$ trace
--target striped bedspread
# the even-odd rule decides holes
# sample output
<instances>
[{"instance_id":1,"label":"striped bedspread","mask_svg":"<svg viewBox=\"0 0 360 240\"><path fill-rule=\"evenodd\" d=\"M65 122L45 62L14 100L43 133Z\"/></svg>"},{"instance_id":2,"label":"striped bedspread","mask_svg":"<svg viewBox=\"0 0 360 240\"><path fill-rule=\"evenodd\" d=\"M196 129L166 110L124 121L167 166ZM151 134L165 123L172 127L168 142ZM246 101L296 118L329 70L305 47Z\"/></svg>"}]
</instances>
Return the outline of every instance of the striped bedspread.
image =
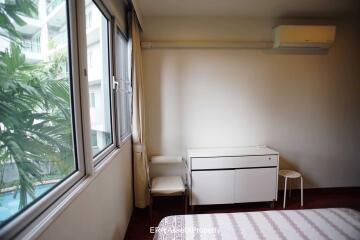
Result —
<instances>
[{"instance_id":1,"label":"striped bedspread","mask_svg":"<svg viewBox=\"0 0 360 240\"><path fill-rule=\"evenodd\" d=\"M208 214L186 215L170 216L163 219L155 230L155 235L154 239L158 240L173 239L179 240L183 239L210 240L214 239L218 240L237 239L247 239L251 240L256 239L303 239L307 240L330 239L336 240L347 239L360 240L360 212L351 209L339 208L329 208L326 209L291 210L235 213Z\"/></svg>"}]
</instances>

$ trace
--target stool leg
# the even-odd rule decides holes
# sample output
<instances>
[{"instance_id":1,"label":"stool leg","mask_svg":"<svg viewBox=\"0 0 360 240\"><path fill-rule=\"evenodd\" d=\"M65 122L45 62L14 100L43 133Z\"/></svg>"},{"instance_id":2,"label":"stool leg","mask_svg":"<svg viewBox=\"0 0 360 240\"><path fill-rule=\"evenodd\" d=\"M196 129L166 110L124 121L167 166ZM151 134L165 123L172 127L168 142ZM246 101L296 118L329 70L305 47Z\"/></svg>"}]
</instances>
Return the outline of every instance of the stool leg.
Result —
<instances>
[{"instance_id":1,"label":"stool leg","mask_svg":"<svg viewBox=\"0 0 360 240\"><path fill-rule=\"evenodd\" d=\"M285 208L286 202L286 195L287 181L287 177L285 177L285 180L284 193L283 208Z\"/></svg>"},{"instance_id":2,"label":"stool leg","mask_svg":"<svg viewBox=\"0 0 360 240\"><path fill-rule=\"evenodd\" d=\"M188 192L186 188L184 195L185 203L185 214L187 214L188 210Z\"/></svg>"},{"instance_id":3,"label":"stool leg","mask_svg":"<svg viewBox=\"0 0 360 240\"><path fill-rule=\"evenodd\" d=\"M153 198L151 194L150 193L149 202L149 213L150 217L149 215L150 219L150 227L152 226L153 218Z\"/></svg>"},{"instance_id":4,"label":"stool leg","mask_svg":"<svg viewBox=\"0 0 360 240\"><path fill-rule=\"evenodd\" d=\"M301 205L303 208L303 179L301 175Z\"/></svg>"}]
</instances>

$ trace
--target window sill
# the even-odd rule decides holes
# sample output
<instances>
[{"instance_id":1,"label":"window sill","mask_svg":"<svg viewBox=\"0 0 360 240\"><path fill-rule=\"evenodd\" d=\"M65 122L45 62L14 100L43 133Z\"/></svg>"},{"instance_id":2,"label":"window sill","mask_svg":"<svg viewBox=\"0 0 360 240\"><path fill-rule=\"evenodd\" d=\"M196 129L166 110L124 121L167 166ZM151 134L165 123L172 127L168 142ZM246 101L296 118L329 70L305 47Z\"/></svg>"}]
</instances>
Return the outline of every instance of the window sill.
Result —
<instances>
[{"instance_id":1,"label":"window sill","mask_svg":"<svg viewBox=\"0 0 360 240\"><path fill-rule=\"evenodd\" d=\"M94 170L94 174L85 176L79 181L56 201L45 211L39 216L29 225L14 238L17 239L35 239L39 237L63 211L65 211L74 200L94 181L110 162L112 162L116 157L116 156L122 152L124 148L116 148L97 165ZM129 137L123 145L128 144L132 144Z\"/></svg>"},{"instance_id":2,"label":"window sill","mask_svg":"<svg viewBox=\"0 0 360 240\"><path fill-rule=\"evenodd\" d=\"M132 135L133 134L129 133L127 135L121 138L118 145L120 145L117 147L121 147L125 144L130 140L131 140Z\"/></svg>"}]
</instances>

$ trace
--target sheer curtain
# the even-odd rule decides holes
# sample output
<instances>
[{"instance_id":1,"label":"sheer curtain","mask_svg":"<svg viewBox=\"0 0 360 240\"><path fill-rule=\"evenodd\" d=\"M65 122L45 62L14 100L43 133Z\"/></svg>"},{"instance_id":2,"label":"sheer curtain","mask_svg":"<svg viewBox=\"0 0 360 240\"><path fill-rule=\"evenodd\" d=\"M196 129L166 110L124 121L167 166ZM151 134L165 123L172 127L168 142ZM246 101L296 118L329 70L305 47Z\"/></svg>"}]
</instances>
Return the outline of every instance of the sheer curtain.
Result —
<instances>
[{"instance_id":1,"label":"sheer curtain","mask_svg":"<svg viewBox=\"0 0 360 240\"><path fill-rule=\"evenodd\" d=\"M147 157L145 139L145 122L144 101L143 84L142 61L141 51L140 32L140 27L135 12L133 12L132 15L131 27L132 45L132 62L133 94L132 136L133 137L134 179L135 207L143 208L147 206L148 199L147 188L147 176L146 174L148 161Z\"/></svg>"}]
</instances>

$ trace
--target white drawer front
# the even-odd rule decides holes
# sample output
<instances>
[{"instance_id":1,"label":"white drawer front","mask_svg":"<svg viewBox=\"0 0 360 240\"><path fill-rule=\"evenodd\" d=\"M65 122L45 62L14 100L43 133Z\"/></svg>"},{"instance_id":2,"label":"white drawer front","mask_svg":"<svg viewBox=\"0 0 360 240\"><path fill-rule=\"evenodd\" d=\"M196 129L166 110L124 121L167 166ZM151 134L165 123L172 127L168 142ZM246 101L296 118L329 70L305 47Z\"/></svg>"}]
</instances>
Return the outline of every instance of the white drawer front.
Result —
<instances>
[{"instance_id":1,"label":"white drawer front","mask_svg":"<svg viewBox=\"0 0 360 240\"><path fill-rule=\"evenodd\" d=\"M227 204L234 203L234 192L235 174L235 170L222 170L218 171L192 171L192 182L191 205L221 204Z\"/></svg>"},{"instance_id":2,"label":"white drawer front","mask_svg":"<svg viewBox=\"0 0 360 240\"><path fill-rule=\"evenodd\" d=\"M237 169L235 175L235 201L239 203L246 202L252 202L273 201L276 197L277 168L257 168L253 169Z\"/></svg>"},{"instance_id":3,"label":"white drawer front","mask_svg":"<svg viewBox=\"0 0 360 240\"><path fill-rule=\"evenodd\" d=\"M278 155L266 155L262 156L250 156L228 157L224 157L202 158L191 158L191 169L195 170L198 169L213 169L236 168L260 167L276 166L279 165L278 164Z\"/></svg>"}]
</instances>

